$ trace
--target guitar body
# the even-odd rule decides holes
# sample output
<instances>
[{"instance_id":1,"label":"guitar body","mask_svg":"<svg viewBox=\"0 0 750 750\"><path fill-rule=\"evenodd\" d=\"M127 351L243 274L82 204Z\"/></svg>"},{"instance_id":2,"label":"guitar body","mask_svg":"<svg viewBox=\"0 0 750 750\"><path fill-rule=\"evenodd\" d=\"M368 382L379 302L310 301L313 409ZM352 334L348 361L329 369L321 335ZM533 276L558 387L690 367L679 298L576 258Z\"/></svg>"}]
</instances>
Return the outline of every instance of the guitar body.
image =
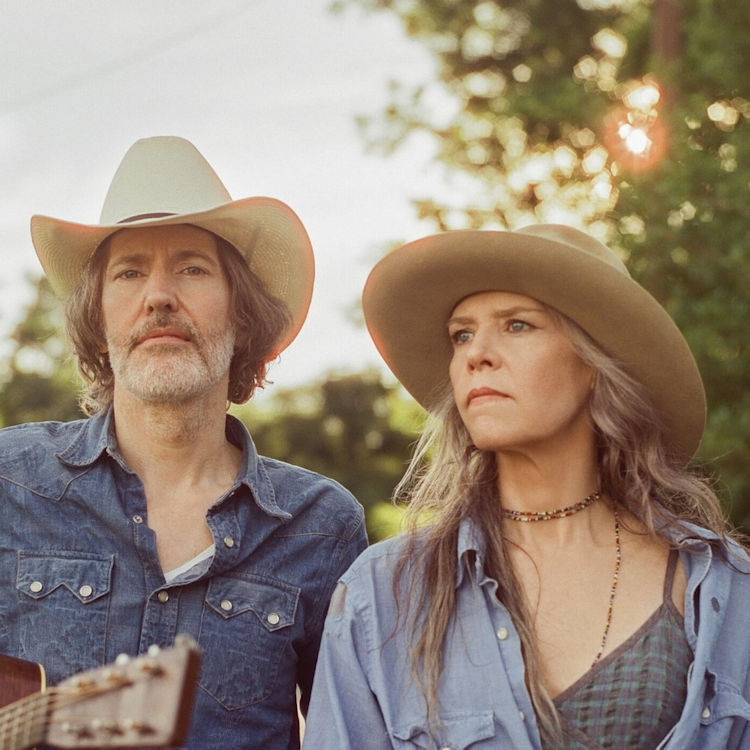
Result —
<instances>
[{"instance_id":1,"label":"guitar body","mask_svg":"<svg viewBox=\"0 0 750 750\"><path fill-rule=\"evenodd\" d=\"M45 689L45 674L43 669L40 665L27 661L4 655L0 655L0 706L4 706Z\"/></svg>"}]
</instances>

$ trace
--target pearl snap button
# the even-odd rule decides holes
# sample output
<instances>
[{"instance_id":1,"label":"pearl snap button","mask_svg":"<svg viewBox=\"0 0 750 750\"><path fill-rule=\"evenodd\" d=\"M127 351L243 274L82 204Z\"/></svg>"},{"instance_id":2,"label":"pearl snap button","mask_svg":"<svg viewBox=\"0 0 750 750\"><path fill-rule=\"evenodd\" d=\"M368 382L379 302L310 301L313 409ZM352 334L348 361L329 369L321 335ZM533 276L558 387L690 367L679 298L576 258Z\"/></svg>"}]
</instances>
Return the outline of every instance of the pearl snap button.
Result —
<instances>
[{"instance_id":1,"label":"pearl snap button","mask_svg":"<svg viewBox=\"0 0 750 750\"><path fill-rule=\"evenodd\" d=\"M707 707L703 709L702 715L702 719L706 719L710 718L711 714L711 710Z\"/></svg>"},{"instance_id":2,"label":"pearl snap button","mask_svg":"<svg viewBox=\"0 0 750 750\"><path fill-rule=\"evenodd\" d=\"M275 613L271 613L267 616L267 620L269 624L273 625L277 625L280 621L280 617L277 613L273 612Z\"/></svg>"},{"instance_id":3,"label":"pearl snap button","mask_svg":"<svg viewBox=\"0 0 750 750\"><path fill-rule=\"evenodd\" d=\"M497 638L502 641L507 639L509 634L507 628L503 627L500 627L497 631Z\"/></svg>"},{"instance_id":4,"label":"pearl snap button","mask_svg":"<svg viewBox=\"0 0 750 750\"><path fill-rule=\"evenodd\" d=\"M228 612L232 610L233 606L232 602L226 599L221 601L220 606L223 610Z\"/></svg>"},{"instance_id":5,"label":"pearl snap button","mask_svg":"<svg viewBox=\"0 0 750 750\"><path fill-rule=\"evenodd\" d=\"M139 524L143 523L143 519L142 516L138 515L134 515L132 519L135 524Z\"/></svg>"},{"instance_id":6,"label":"pearl snap button","mask_svg":"<svg viewBox=\"0 0 750 750\"><path fill-rule=\"evenodd\" d=\"M93 592L93 588L89 585L82 585L79 590L79 594L83 597L86 598L91 596Z\"/></svg>"},{"instance_id":7,"label":"pearl snap button","mask_svg":"<svg viewBox=\"0 0 750 750\"><path fill-rule=\"evenodd\" d=\"M169 595L167 591L163 591L158 592L157 597L160 602L165 603L169 600Z\"/></svg>"},{"instance_id":8,"label":"pearl snap button","mask_svg":"<svg viewBox=\"0 0 750 750\"><path fill-rule=\"evenodd\" d=\"M223 539L224 544L227 548L231 548L233 547L235 543L233 538L232 537L227 535Z\"/></svg>"},{"instance_id":9,"label":"pearl snap button","mask_svg":"<svg viewBox=\"0 0 750 750\"><path fill-rule=\"evenodd\" d=\"M43 589L43 585L42 582L38 581L34 581L30 584L29 588L33 593L37 593L41 591Z\"/></svg>"}]
</instances>

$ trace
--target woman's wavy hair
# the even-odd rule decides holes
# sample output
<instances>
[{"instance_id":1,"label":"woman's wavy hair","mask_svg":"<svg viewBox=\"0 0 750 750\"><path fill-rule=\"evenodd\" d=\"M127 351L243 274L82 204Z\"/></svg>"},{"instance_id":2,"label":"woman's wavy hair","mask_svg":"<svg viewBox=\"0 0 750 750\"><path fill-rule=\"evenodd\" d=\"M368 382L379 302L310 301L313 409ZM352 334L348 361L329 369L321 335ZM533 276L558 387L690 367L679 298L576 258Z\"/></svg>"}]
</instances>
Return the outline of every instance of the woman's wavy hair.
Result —
<instances>
[{"instance_id":1,"label":"woman's wavy hair","mask_svg":"<svg viewBox=\"0 0 750 750\"><path fill-rule=\"evenodd\" d=\"M544 686L531 617L519 582L514 574L503 529L498 492L498 469L495 454L475 448L461 419L446 377L446 388L416 446L408 470L394 492L394 501L408 503L406 513L407 541L396 569L394 592L398 602L406 602L405 613L412 639L412 672L425 697L431 721L439 721L438 691L444 643L455 608L455 589L459 524L465 519L472 519L482 527L486 540L485 573L498 582L498 596L508 610L521 639L529 690L546 744L558 747L561 729L555 707ZM662 525L689 521L713 530L725 539L730 533L719 502L707 479L684 466L684 461L676 456L644 387L627 373L623 366L607 355L576 323L549 307L578 354L597 373L589 403L590 415L597 437L601 492L642 519L649 533L656 535Z\"/></svg>"},{"instance_id":2,"label":"woman's wavy hair","mask_svg":"<svg viewBox=\"0 0 750 750\"><path fill-rule=\"evenodd\" d=\"M234 353L230 367L227 401L234 403L245 403L258 387L263 387L266 381L268 363L276 355L279 342L291 324L291 316L286 304L270 293L234 246L219 236L213 235L216 240L219 259L230 289L230 309L236 337ZM104 322L101 302L104 271L108 262L110 234L95 251L84 268L79 282L66 303L66 328L77 355L79 371L85 384L80 398L81 407L86 414L93 415L105 410L113 403L114 377L107 353Z\"/></svg>"}]
</instances>

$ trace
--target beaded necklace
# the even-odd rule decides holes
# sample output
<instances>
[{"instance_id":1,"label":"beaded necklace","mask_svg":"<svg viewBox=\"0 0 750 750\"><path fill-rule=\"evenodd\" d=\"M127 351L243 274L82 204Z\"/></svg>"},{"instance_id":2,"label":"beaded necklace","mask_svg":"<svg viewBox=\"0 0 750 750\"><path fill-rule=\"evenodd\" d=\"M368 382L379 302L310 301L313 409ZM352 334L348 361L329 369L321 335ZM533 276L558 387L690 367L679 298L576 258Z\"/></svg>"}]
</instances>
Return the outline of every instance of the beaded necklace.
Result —
<instances>
[{"instance_id":1,"label":"beaded necklace","mask_svg":"<svg viewBox=\"0 0 750 750\"><path fill-rule=\"evenodd\" d=\"M535 522L562 518L570 516L588 507L601 496L599 491L595 491L578 502L564 508L548 511L525 511L502 509L503 519L522 522ZM622 558L619 517L616 510L614 510L614 523L616 556L614 572L610 591L606 622L599 650L591 666L596 665L601 659L605 649L611 625L614 605Z\"/></svg>"},{"instance_id":2,"label":"beaded necklace","mask_svg":"<svg viewBox=\"0 0 750 750\"><path fill-rule=\"evenodd\" d=\"M620 530L619 517L616 510L614 510L615 543L616 551L616 557L614 573L610 593L606 623L599 651L591 665L592 667L599 662L604 652L609 632L612 619L614 603L621 564L622 557L620 537Z\"/></svg>"},{"instance_id":3,"label":"beaded necklace","mask_svg":"<svg viewBox=\"0 0 750 750\"><path fill-rule=\"evenodd\" d=\"M599 491L595 491L578 502L569 506L559 509L548 511L526 511L506 509L502 508L502 515L504 519L523 522L529 522L546 521L570 516L575 514L591 505L595 500L599 499L600 495Z\"/></svg>"}]
</instances>

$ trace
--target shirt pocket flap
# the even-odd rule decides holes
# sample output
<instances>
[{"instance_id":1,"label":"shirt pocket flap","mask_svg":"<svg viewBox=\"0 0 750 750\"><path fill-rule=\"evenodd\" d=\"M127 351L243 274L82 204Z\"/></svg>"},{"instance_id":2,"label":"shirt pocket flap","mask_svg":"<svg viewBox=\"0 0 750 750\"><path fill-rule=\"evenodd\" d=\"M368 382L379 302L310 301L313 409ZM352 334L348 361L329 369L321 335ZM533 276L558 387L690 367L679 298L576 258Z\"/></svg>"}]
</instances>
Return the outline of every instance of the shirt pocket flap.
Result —
<instances>
[{"instance_id":1,"label":"shirt pocket flap","mask_svg":"<svg viewBox=\"0 0 750 750\"><path fill-rule=\"evenodd\" d=\"M249 612L253 612L262 625L270 632L293 625L300 589L276 582L272 584L264 581L241 579L226 577L217 577L210 581L206 599L209 606L217 613L226 619Z\"/></svg>"},{"instance_id":2,"label":"shirt pocket flap","mask_svg":"<svg viewBox=\"0 0 750 750\"><path fill-rule=\"evenodd\" d=\"M19 592L33 599L42 599L60 587L65 587L82 603L92 602L109 593L113 561L110 556L98 556L79 553L58 552L42 555L21 552L19 556L16 586Z\"/></svg>"},{"instance_id":3,"label":"shirt pocket flap","mask_svg":"<svg viewBox=\"0 0 750 750\"><path fill-rule=\"evenodd\" d=\"M701 717L701 723L704 725L709 725L721 719L739 717L747 721L750 720L750 704L739 691L729 689L719 688L704 710Z\"/></svg>"},{"instance_id":4,"label":"shirt pocket flap","mask_svg":"<svg viewBox=\"0 0 750 750\"><path fill-rule=\"evenodd\" d=\"M461 714L452 714L448 716L440 716L438 725L433 729L432 738L423 723L413 723L394 728L393 733L395 738L405 743L410 743L404 747L415 747L429 750L437 746L444 750L464 750L471 747L475 743L495 736L494 714L490 711Z\"/></svg>"}]
</instances>

